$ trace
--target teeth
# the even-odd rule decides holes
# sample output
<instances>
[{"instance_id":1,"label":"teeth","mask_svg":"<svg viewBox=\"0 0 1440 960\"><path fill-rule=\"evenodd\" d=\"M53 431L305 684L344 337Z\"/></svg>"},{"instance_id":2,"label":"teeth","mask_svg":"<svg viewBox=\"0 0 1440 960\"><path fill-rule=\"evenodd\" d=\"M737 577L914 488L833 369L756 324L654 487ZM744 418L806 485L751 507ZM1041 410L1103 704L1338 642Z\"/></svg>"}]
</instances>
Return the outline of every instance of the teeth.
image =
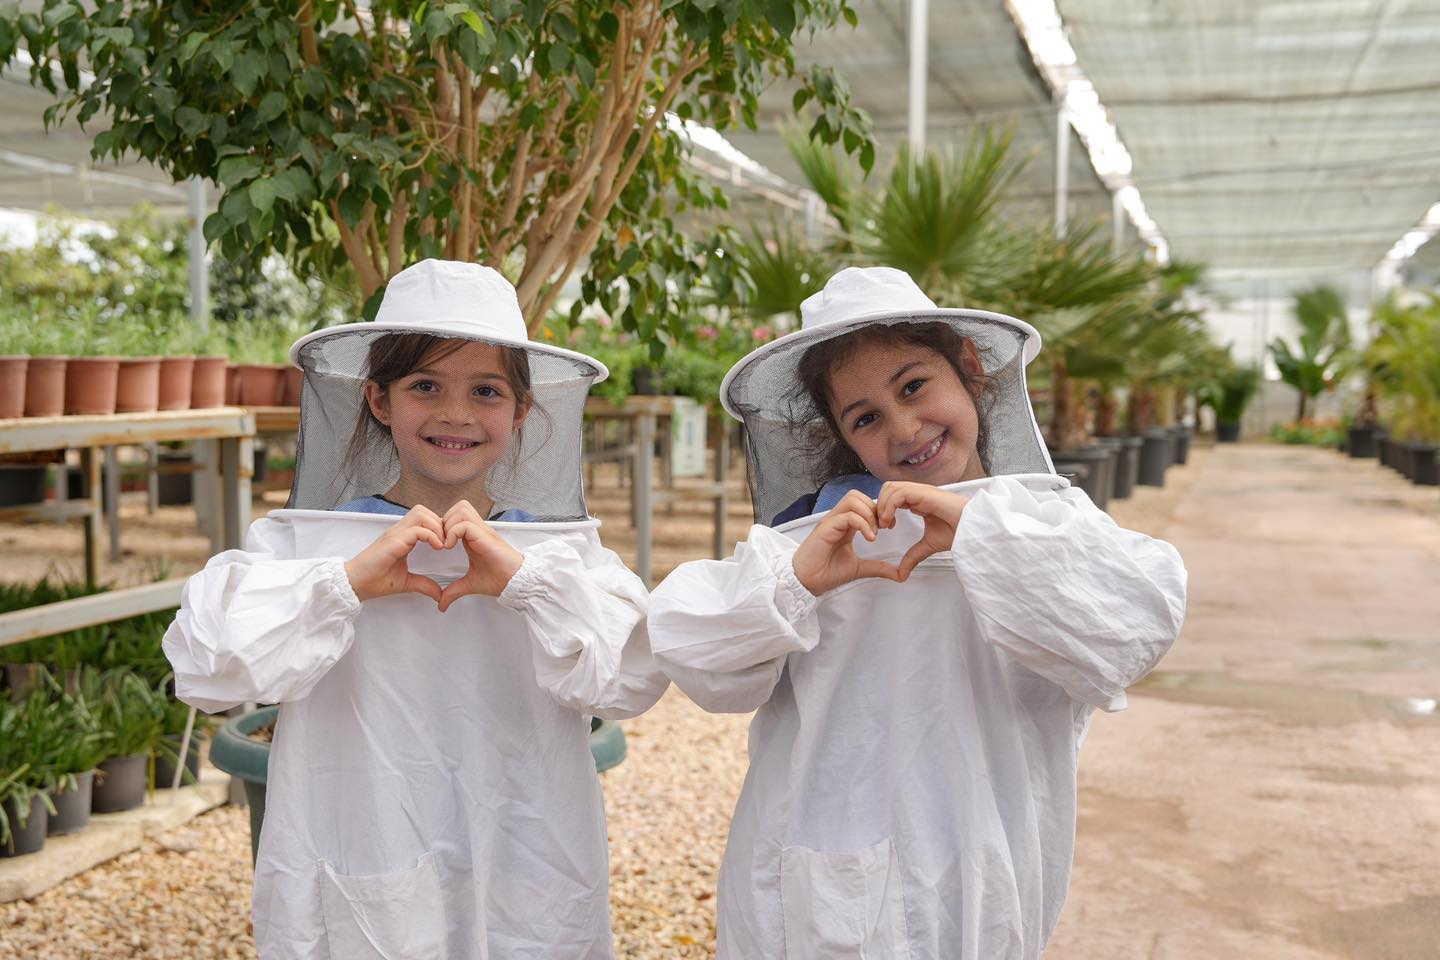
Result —
<instances>
[{"instance_id":1,"label":"teeth","mask_svg":"<svg viewBox=\"0 0 1440 960\"><path fill-rule=\"evenodd\" d=\"M932 457L937 453L943 439L943 434L936 438L931 444L920 453L901 462L910 465L917 465L926 461Z\"/></svg>"},{"instance_id":2,"label":"teeth","mask_svg":"<svg viewBox=\"0 0 1440 960\"><path fill-rule=\"evenodd\" d=\"M430 439L429 442L444 449L462 450L475 446L475 442L454 442L435 439Z\"/></svg>"}]
</instances>

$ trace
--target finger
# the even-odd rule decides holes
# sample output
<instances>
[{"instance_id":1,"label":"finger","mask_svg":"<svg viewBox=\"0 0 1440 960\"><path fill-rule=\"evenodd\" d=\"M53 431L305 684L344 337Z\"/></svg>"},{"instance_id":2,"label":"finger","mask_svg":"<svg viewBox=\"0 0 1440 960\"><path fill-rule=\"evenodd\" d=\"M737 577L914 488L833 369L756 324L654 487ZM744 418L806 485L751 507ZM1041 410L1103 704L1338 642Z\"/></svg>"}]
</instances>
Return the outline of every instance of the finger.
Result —
<instances>
[{"instance_id":1,"label":"finger","mask_svg":"<svg viewBox=\"0 0 1440 960\"><path fill-rule=\"evenodd\" d=\"M857 566L856 578L873 578L886 579L895 582L901 582L903 578L899 569L893 564L877 560L860 560Z\"/></svg>"},{"instance_id":2,"label":"finger","mask_svg":"<svg viewBox=\"0 0 1440 960\"><path fill-rule=\"evenodd\" d=\"M410 510L402 520L399 526L406 528L419 528L431 531L439 538L443 538L443 527L434 512L422 505L417 505Z\"/></svg>"},{"instance_id":3,"label":"finger","mask_svg":"<svg viewBox=\"0 0 1440 960\"><path fill-rule=\"evenodd\" d=\"M868 518L856 513L842 512L834 515L828 521L834 534L829 541L836 545L848 543L856 532L861 533L867 541L873 542L876 538L876 531L873 522Z\"/></svg>"},{"instance_id":4,"label":"finger","mask_svg":"<svg viewBox=\"0 0 1440 960\"><path fill-rule=\"evenodd\" d=\"M428 577L411 573L407 573L404 585L404 591L416 593L426 596L438 603L442 601L442 593L437 583L432 579Z\"/></svg>"},{"instance_id":5,"label":"finger","mask_svg":"<svg viewBox=\"0 0 1440 960\"><path fill-rule=\"evenodd\" d=\"M397 535L406 547L412 547L418 542L423 541L438 549L442 547L442 538L427 526L411 526L399 531Z\"/></svg>"},{"instance_id":6,"label":"finger","mask_svg":"<svg viewBox=\"0 0 1440 960\"><path fill-rule=\"evenodd\" d=\"M898 482L888 482L883 486L878 502L879 523L886 528L893 528L898 510L908 507L912 507L912 503L924 495L914 484Z\"/></svg>"},{"instance_id":7,"label":"finger","mask_svg":"<svg viewBox=\"0 0 1440 960\"><path fill-rule=\"evenodd\" d=\"M463 579L454 581L444 588L443 592L439 592L436 598L439 604L440 613L445 613L455 601L471 592Z\"/></svg>"},{"instance_id":8,"label":"finger","mask_svg":"<svg viewBox=\"0 0 1440 960\"><path fill-rule=\"evenodd\" d=\"M922 540L911 546L901 560L898 568L902 582L907 579L913 571L922 561L938 552L934 547Z\"/></svg>"},{"instance_id":9,"label":"finger","mask_svg":"<svg viewBox=\"0 0 1440 960\"><path fill-rule=\"evenodd\" d=\"M860 491L850 491L836 507L866 518L874 525L878 518L876 507L876 502Z\"/></svg>"},{"instance_id":10,"label":"finger","mask_svg":"<svg viewBox=\"0 0 1440 960\"><path fill-rule=\"evenodd\" d=\"M469 544L479 544L485 539L484 535L486 531L482 521L462 520L451 526L451 534L458 539L463 539Z\"/></svg>"}]
</instances>

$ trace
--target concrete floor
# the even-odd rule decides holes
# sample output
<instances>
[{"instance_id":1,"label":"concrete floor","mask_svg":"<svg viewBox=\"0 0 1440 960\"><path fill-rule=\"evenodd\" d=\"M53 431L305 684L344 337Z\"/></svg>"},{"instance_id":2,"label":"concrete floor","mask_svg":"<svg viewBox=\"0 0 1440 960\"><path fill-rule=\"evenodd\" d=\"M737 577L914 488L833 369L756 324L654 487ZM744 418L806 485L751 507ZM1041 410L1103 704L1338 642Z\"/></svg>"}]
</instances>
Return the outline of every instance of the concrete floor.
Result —
<instances>
[{"instance_id":1,"label":"concrete floor","mask_svg":"<svg viewBox=\"0 0 1440 960\"><path fill-rule=\"evenodd\" d=\"M1182 637L1154 674L1132 691L1129 711L1097 717L1082 753L1077 857L1068 905L1047 957L1069 960L1144 958L1365 958L1369 960L1440 959L1440 641L1440 489L1415 487L1371 461L1352 461L1325 450L1243 445L1202 450L1189 467L1171 474L1186 490L1152 491L1114 508L1119 522L1173 541L1190 571L1189 613Z\"/></svg>"}]
</instances>

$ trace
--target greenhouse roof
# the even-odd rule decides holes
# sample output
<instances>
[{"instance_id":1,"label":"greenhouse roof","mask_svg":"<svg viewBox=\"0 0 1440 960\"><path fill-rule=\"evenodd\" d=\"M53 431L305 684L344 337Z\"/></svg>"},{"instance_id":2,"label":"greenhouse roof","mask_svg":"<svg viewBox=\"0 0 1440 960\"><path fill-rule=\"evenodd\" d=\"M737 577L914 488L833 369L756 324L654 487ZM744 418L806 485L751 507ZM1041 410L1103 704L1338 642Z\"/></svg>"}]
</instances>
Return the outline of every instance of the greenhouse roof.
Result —
<instances>
[{"instance_id":1,"label":"greenhouse roof","mask_svg":"<svg viewBox=\"0 0 1440 960\"><path fill-rule=\"evenodd\" d=\"M1406 268L1433 276L1440 245L1420 246L1440 225L1440 206L1429 228L1415 229L1440 197L1440 4L1408 0L1262 0L1145 4L1111 0L928 0L927 144L957 144L981 123L1010 128L1017 154L1030 158L1005 211L1013 219L1047 223L1054 217L1057 89L1070 88L1067 103L1077 102L1076 77L1123 142L1118 180L1113 149L1098 174L1073 130L1069 152L1069 217L1078 222L1109 221L1113 187L1131 182L1172 257L1206 263L1234 288L1272 289L1281 294L1297 283L1346 276L1356 286L1384 256L1420 252ZM39 121L50 97L29 87L13 68L0 80L0 206L36 210L54 203L82 215L107 217L143 200L183 212L186 192L155 169L138 163L92 167L89 157L90 135L70 122L47 134ZM881 150L876 170L883 173L907 133L910 0L855 0L861 23L821 33L799 47L799 65L832 64L848 79L855 102L872 116ZM798 211L800 175L777 129L791 114L792 85L776 82L763 97L758 131L726 131L731 143L784 180L741 170L713 150L701 150L702 169L744 183L745 190ZM1059 13L1064 28L1037 38L1033 25Z\"/></svg>"}]
</instances>

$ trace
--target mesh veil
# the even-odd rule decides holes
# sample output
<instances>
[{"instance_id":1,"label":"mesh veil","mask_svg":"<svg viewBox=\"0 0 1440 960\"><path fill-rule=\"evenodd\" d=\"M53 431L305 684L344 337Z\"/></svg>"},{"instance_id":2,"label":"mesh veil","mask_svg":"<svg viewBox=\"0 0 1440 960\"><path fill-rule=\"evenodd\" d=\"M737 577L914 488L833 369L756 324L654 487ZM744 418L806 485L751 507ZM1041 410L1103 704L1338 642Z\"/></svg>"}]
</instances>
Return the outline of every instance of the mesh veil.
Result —
<instances>
[{"instance_id":1,"label":"mesh veil","mask_svg":"<svg viewBox=\"0 0 1440 960\"><path fill-rule=\"evenodd\" d=\"M380 337L402 331L381 328L374 331L351 331L306 342L299 350L298 361L304 372L295 478L287 507L328 511L357 498L385 493L399 478L399 464L392 439L382 431L370 430L365 444L352 456L349 449L366 407L364 392L371 345ZM486 488L497 509L521 509L542 520L582 520L587 514L582 479L582 418L588 389L601 370L581 360L524 347L531 370L532 409L507 453L490 471ZM493 341L501 347L517 347L513 342ZM481 338L465 337L476 342L492 342Z\"/></svg>"},{"instance_id":2,"label":"mesh veil","mask_svg":"<svg viewBox=\"0 0 1440 960\"><path fill-rule=\"evenodd\" d=\"M987 381L976 408L987 436L986 465L988 475L1054 472L1031 405L1026 384L1024 349L1028 334L1004 318L971 311L937 311L866 320L863 324L837 324L820 336L796 338L793 342L777 341L772 348L742 361L725 385L724 405L745 423L751 494L758 522L767 523L802 496L814 493L833 477L821 475L820 459L814 455L818 439L830 433L822 413L800 387L798 367L808 348L870 325L945 322L977 346Z\"/></svg>"}]
</instances>

